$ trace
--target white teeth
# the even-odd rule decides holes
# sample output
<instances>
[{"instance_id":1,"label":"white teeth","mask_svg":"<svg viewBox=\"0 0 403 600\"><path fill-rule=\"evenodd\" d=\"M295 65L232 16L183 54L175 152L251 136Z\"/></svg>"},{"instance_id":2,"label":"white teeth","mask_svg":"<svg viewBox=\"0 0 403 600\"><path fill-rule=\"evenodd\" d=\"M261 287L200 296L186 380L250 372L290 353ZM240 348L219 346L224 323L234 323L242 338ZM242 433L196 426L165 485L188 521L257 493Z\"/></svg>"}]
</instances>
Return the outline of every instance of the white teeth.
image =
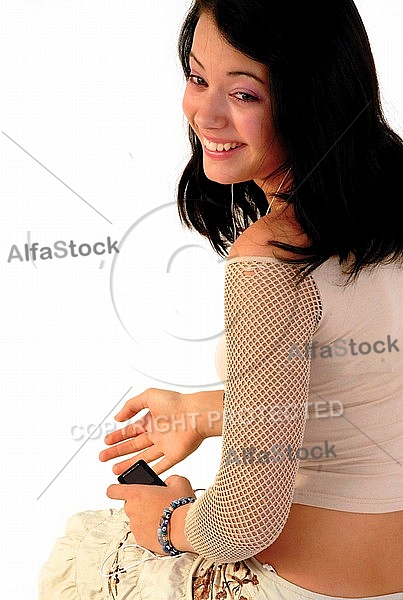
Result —
<instances>
[{"instance_id":1,"label":"white teeth","mask_svg":"<svg viewBox=\"0 0 403 600\"><path fill-rule=\"evenodd\" d=\"M204 140L204 146L209 150L213 152L222 152L223 150L228 151L235 148L239 147L240 145L235 142L222 144L222 143L209 142L205 137Z\"/></svg>"}]
</instances>

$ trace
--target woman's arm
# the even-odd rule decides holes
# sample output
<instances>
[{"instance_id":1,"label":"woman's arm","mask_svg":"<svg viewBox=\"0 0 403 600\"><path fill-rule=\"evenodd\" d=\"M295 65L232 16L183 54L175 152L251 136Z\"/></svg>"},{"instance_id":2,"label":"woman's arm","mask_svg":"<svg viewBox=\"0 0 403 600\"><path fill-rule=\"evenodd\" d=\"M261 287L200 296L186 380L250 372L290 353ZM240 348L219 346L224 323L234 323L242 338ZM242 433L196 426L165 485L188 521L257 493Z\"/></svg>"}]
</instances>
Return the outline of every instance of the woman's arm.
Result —
<instances>
[{"instance_id":1,"label":"woman's arm","mask_svg":"<svg viewBox=\"0 0 403 600\"><path fill-rule=\"evenodd\" d=\"M292 350L296 346L301 349L309 348L321 316L319 293L311 275L301 281L298 268L272 258L255 258L251 256L228 261L225 279L225 310L228 370L224 406L223 440L220 468L213 485L187 510L185 532L188 544L198 553L218 562L232 562L247 558L268 547L279 535L287 519L291 505L299 461L295 453L302 444L305 425L310 373L310 356L298 356Z\"/></svg>"}]
</instances>

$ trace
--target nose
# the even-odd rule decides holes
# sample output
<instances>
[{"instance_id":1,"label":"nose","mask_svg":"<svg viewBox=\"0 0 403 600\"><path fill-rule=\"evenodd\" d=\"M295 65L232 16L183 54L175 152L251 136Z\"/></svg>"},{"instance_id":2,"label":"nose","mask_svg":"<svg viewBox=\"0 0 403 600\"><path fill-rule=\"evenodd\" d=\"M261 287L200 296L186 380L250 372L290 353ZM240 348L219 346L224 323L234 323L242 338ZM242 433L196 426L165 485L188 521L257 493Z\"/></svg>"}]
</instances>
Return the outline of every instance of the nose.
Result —
<instances>
[{"instance_id":1,"label":"nose","mask_svg":"<svg viewBox=\"0 0 403 600\"><path fill-rule=\"evenodd\" d=\"M201 130L220 129L226 126L228 122L228 109L222 93L209 89L205 93L200 95L197 110L195 116L195 121L197 125Z\"/></svg>"}]
</instances>

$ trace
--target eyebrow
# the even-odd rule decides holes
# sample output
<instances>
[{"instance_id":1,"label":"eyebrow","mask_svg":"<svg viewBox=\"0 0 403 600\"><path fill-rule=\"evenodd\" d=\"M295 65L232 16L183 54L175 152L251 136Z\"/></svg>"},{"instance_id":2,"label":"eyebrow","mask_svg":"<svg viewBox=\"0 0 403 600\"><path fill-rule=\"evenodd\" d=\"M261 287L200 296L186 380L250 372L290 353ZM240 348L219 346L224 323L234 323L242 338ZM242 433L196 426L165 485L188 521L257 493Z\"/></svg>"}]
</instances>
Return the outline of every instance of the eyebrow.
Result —
<instances>
[{"instance_id":1,"label":"eyebrow","mask_svg":"<svg viewBox=\"0 0 403 600\"><path fill-rule=\"evenodd\" d=\"M238 71L231 71L227 72L227 75L232 77L241 76L246 76L255 80L264 85L267 85L267 82L262 79L255 74L251 72L247 71L240 71L236 70ZM192 51L191 53L190 51L189 57L193 58L198 65L204 70L205 70L204 66L203 65L197 58Z\"/></svg>"}]
</instances>

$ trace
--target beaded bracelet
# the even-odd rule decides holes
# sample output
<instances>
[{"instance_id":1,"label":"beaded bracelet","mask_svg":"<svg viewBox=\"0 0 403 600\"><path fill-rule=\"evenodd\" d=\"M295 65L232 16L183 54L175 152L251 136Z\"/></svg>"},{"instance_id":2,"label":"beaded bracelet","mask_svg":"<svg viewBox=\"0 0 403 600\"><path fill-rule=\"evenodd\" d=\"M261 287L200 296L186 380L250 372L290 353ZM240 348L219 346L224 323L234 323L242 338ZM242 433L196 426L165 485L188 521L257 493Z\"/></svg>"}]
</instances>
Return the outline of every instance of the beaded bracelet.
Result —
<instances>
[{"instance_id":1,"label":"beaded bracelet","mask_svg":"<svg viewBox=\"0 0 403 600\"><path fill-rule=\"evenodd\" d=\"M163 551L171 556L178 556L183 553L176 549L172 544L170 540L168 531L169 527L169 522L172 514L174 510L180 506L190 503L194 502L196 499L196 497L183 497L176 500L172 501L170 505L163 510L163 513L160 519L160 523L158 529L158 540L162 547Z\"/></svg>"}]
</instances>

